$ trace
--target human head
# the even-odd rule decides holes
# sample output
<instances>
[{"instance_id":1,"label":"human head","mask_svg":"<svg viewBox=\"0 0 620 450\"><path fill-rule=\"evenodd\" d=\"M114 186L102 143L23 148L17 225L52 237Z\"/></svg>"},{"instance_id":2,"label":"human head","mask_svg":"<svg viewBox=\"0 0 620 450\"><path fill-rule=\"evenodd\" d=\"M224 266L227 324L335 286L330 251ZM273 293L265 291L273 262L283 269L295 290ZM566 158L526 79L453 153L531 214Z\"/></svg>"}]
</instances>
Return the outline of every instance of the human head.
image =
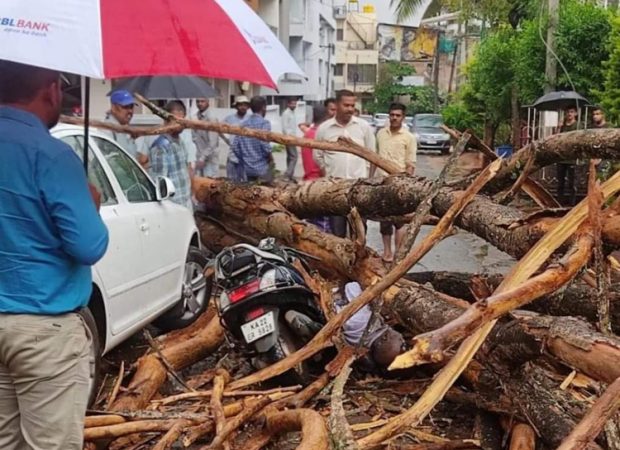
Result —
<instances>
[{"instance_id":1,"label":"human head","mask_svg":"<svg viewBox=\"0 0 620 450\"><path fill-rule=\"evenodd\" d=\"M354 113L355 109L356 98L355 94L351 91L347 90L338 91L336 98L336 118L339 122L344 123L348 123L351 119Z\"/></svg>"},{"instance_id":2,"label":"human head","mask_svg":"<svg viewBox=\"0 0 620 450\"><path fill-rule=\"evenodd\" d=\"M115 119L122 125L128 125L133 117L135 102L133 95L128 90L115 90L110 95L111 108L110 112Z\"/></svg>"},{"instance_id":3,"label":"human head","mask_svg":"<svg viewBox=\"0 0 620 450\"><path fill-rule=\"evenodd\" d=\"M0 104L15 107L30 112L39 118L48 128L52 128L59 120L62 104L62 95L60 74L56 71L7 61L0 60Z\"/></svg>"},{"instance_id":4,"label":"human head","mask_svg":"<svg viewBox=\"0 0 620 450\"><path fill-rule=\"evenodd\" d=\"M592 120L595 125L598 125L605 124L606 120L605 113L601 106L597 106L593 108L592 115Z\"/></svg>"},{"instance_id":5,"label":"human head","mask_svg":"<svg viewBox=\"0 0 620 450\"><path fill-rule=\"evenodd\" d=\"M174 100L167 102L165 106L164 105L164 110L174 116L174 117L182 119L186 117L186 108L183 102L179 100ZM180 132L172 133L173 136L178 136ZM168 118L167 123L172 122Z\"/></svg>"},{"instance_id":6,"label":"human head","mask_svg":"<svg viewBox=\"0 0 620 450\"><path fill-rule=\"evenodd\" d=\"M266 109L267 103L265 97L259 96L254 96L250 101L250 107L253 113L261 115L264 117L266 113Z\"/></svg>"},{"instance_id":7,"label":"human head","mask_svg":"<svg viewBox=\"0 0 620 450\"><path fill-rule=\"evenodd\" d=\"M319 125L329 118L328 111L326 107L322 105L317 105L313 107L313 119L312 121L315 126Z\"/></svg>"},{"instance_id":8,"label":"human head","mask_svg":"<svg viewBox=\"0 0 620 450\"><path fill-rule=\"evenodd\" d=\"M199 111L202 112L209 108L209 99L205 98L198 98L196 101L196 105Z\"/></svg>"},{"instance_id":9,"label":"human head","mask_svg":"<svg viewBox=\"0 0 620 450\"><path fill-rule=\"evenodd\" d=\"M573 106L571 106L565 109L565 121L567 121L571 123L575 121L577 117L577 108Z\"/></svg>"},{"instance_id":10,"label":"human head","mask_svg":"<svg viewBox=\"0 0 620 450\"><path fill-rule=\"evenodd\" d=\"M406 115L406 108L403 104L395 102L391 104L389 109L389 113L390 129L396 130L401 128Z\"/></svg>"},{"instance_id":11,"label":"human head","mask_svg":"<svg viewBox=\"0 0 620 450\"><path fill-rule=\"evenodd\" d=\"M357 108L355 108L354 111L354 116L359 117L360 115L360 110Z\"/></svg>"},{"instance_id":12,"label":"human head","mask_svg":"<svg viewBox=\"0 0 620 450\"><path fill-rule=\"evenodd\" d=\"M326 107L329 118L333 118L336 114L337 107L336 106L336 99L332 97L325 99L324 104L325 108Z\"/></svg>"},{"instance_id":13,"label":"human head","mask_svg":"<svg viewBox=\"0 0 620 450\"><path fill-rule=\"evenodd\" d=\"M293 97L290 97L287 101L287 108L292 109L290 110L295 110L297 105L297 99Z\"/></svg>"},{"instance_id":14,"label":"human head","mask_svg":"<svg viewBox=\"0 0 620 450\"><path fill-rule=\"evenodd\" d=\"M383 368L387 368L399 354L403 352L405 345L404 339L400 333L389 327L381 336L374 341L371 347L371 354L372 358L377 365Z\"/></svg>"},{"instance_id":15,"label":"human head","mask_svg":"<svg viewBox=\"0 0 620 450\"><path fill-rule=\"evenodd\" d=\"M238 115L243 116L246 114L250 106L250 102L248 98L243 95L235 97L235 102L233 106L237 109L237 111Z\"/></svg>"}]
</instances>

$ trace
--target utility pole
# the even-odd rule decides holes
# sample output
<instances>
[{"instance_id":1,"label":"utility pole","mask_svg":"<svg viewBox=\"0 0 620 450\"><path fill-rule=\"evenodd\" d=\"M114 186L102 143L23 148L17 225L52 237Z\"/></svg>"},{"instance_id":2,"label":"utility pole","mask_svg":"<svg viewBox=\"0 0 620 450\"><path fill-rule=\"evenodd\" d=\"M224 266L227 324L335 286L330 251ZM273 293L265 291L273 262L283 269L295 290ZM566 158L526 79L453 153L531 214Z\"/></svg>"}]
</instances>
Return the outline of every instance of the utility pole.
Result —
<instances>
[{"instance_id":1,"label":"utility pole","mask_svg":"<svg viewBox=\"0 0 620 450\"><path fill-rule=\"evenodd\" d=\"M548 14L549 22L547 32L546 62L545 69L545 93L555 90L557 82L557 63L555 54L556 50L556 33L559 22L559 0L548 0Z\"/></svg>"},{"instance_id":2,"label":"utility pole","mask_svg":"<svg viewBox=\"0 0 620 450\"><path fill-rule=\"evenodd\" d=\"M331 62L331 56L335 46L334 42L329 44L325 45L320 45L321 48L327 48L328 52L327 63L326 86L326 99L329 98L330 88L330 84Z\"/></svg>"},{"instance_id":3,"label":"utility pole","mask_svg":"<svg viewBox=\"0 0 620 450\"><path fill-rule=\"evenodd\" d=\"M440 46L441 30L437 30L437 34L434 58L433 67L433 82L434 86L433 111L436 114L439 110L439 74L439 63L440 59L439 54Z\"/></svg>"}]
</instances>

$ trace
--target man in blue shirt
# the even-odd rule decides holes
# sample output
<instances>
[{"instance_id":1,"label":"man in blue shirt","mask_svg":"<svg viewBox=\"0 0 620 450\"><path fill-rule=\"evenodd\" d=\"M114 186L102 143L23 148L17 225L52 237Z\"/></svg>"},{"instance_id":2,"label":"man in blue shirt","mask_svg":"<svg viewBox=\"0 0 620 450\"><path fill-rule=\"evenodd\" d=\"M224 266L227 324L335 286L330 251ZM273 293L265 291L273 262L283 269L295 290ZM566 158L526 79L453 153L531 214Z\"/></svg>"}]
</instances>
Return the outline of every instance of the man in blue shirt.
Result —
<instances>
[{"instance_id":1,"label":"man in blue shirt","mask_svg":"<svg viewBox=\"0 0 620 450\"><path fill-rule=\"evenodd\" d=\"M272 156L270 143L255 138L243 136L238 136L234 138L232 145L232 151L239 160L242 165L248 181L270 184L273 179L271 168ZM241 126L247 128L251 128L259 130L271 131L271 125L269 121L265 119L267 102L265 98L261 96L254 96L249 103L253 114L247 119L242 122Z\"/></svg>"},{"instance_id":2,"label":"man in blue shirt","mask_svg":"<svg viewBox=\"0 0 620 450\"><path fill-rule=\"evenodd\" d=\"M104 254L108 243L108 232L98 213L99 195L88 184L80 159L69 146L52 137L48 131L59 119L62 98L59 73L0 60L0 384L0 449L81 449L84 418L88 396L90 339L88 330L77 311L88 303L92 287L91 268Z\"/></svg>"}]
</instances>

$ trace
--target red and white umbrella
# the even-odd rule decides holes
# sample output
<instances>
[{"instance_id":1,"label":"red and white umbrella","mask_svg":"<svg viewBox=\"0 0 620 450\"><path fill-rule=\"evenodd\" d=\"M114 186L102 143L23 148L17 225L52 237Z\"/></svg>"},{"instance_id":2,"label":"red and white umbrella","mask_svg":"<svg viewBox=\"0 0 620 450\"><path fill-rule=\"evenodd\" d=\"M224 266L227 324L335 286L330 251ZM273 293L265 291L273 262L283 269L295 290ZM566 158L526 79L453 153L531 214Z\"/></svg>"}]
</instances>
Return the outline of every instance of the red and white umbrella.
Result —
<instances>
[{"instance_id":1,"label":"red and white umbrella","mask_svg":"<svg viewBox=\"0 0 620 450\"><path fill-rule=\"evenodd\" d=\"M275 88L278 80L285 73L304 75L302 70L269 28L243 0L1 0L0 5L0 59L8 60L101 79L145 75L190 75L246 81Z\"/></svg>"}]
</instances>

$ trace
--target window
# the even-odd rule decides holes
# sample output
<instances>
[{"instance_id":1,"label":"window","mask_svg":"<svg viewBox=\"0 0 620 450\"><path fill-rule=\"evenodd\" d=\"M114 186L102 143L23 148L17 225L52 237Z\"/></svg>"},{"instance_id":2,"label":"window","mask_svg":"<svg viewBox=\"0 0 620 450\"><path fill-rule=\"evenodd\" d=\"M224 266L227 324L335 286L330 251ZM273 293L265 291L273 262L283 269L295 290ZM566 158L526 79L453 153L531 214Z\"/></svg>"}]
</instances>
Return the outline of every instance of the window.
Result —
<instances>
[{"instance_id":1,"label":"window","mask_svg":"<svg viewBox=\"0 0 620 450\"><path fill-rule=\"evenodd\" d=\"M375 84L377 76L377 66L373 64L349 64L347 72L347 78L349 83Z\"/></svg>"},{"instance_id":2,"label":"window","mask_svg":"<svg viewBox=\"0 0 620 450\"><path fill-rule=\"evenodd\" d=\"M136 162L127 155L116 145L110 141L98 137L94 137L95 142L106 159L122 189L127 200L132 203L139 203L143 202L156 201L156 192L155 187L150 180L138 166Z\"/></svg>"},{"instance_id":3,"label":"window","mask_svg":"<svg viewBox=\"0 0 620 450\"><path fill-rule=\"evenodd\" d=\"M343 28L338 28L336 31L336 40L339 41L343 41L344 39L344 32Z\"/></svg>"},{"instance_id":4,"label":"window","mask_svg":"<svg viewBox=\"0 0 620 450\"><path fill-rule=\"evenodd\" d=\"M334 71L334 75L337 76L343 76L344 74L344 64L336 64Z\"/></svg>"},{"instance_id":5,"label":"window","mask_svg":"<svg viewBox=\"0 0 620 450\"><path fill-rule=\"evenodd\" d=\"M98 159L96 158L91 150L89 153L88 180L91 184L97 188L101 195L101 206L106 206L113 205L118 203L116 196L107 176L104 171ZM83 136L67 136L60 139L65 143L69 145L83 161Z\"/></svg>"}]
</instances>

